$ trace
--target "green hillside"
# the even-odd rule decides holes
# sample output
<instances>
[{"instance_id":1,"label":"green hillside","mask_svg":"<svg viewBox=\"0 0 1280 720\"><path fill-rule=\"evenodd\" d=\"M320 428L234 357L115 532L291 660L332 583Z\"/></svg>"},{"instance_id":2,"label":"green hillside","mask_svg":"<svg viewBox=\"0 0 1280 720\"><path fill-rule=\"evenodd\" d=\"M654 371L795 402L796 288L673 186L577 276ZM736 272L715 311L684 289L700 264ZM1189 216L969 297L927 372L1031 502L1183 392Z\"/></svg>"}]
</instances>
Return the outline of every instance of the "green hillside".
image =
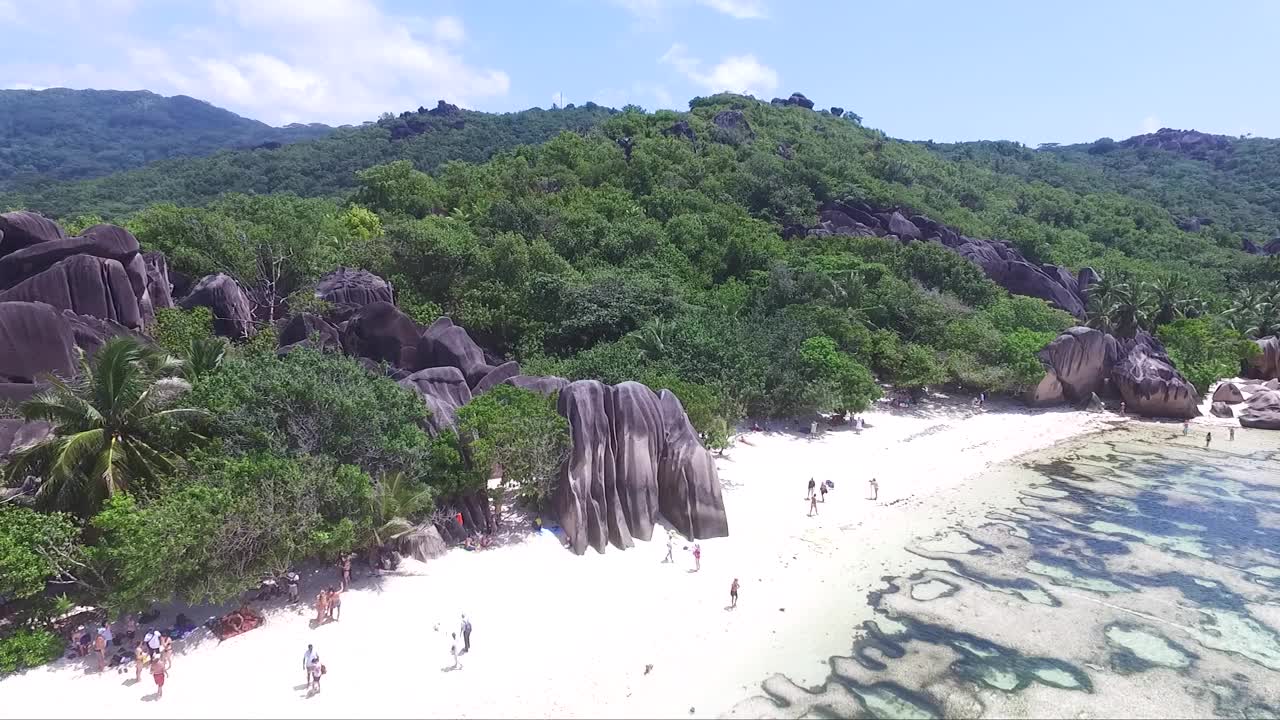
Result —
<instances>
[{"instance_id":1,"label":"green hillside","mask_svg":"<svg viewBox=\"0 0 1280 720\"><path fill-rule=\"evenodd\" d=\"M604 119L612 111L590 104L582 107L550 111L535 109L509 114L478 113L445 106L406 113L360 127L337 129L321 138L274 148L224 150L204 158L163 160L135 170L86 181L59 183L0 196L0 206L30 208L57 218L88 214L111 219L154 203L204 204L224 192L263 194L285 192L314 197L337 197L355 188L355 172L371 166L400 159L410 160L418 167L428 171L449 160L482 162L498 151L522 144L543 142L562 131L586 131Z\"/></svg>"},{"instance_id":2,"label":"green hillside","mask_svg":"<svg viewBox=\"0 0 1280 720\"><path fill-rule=\"evenodd\" d=\"M186 96L165 97L146 91L80 90L59 88L44 90L0 90L0 191L35 187L53 182L94 178L171 158L202 156L223 149L290 143L327 135L333 128L318 124L276 128Z\"/></svg>"}]
</instances>

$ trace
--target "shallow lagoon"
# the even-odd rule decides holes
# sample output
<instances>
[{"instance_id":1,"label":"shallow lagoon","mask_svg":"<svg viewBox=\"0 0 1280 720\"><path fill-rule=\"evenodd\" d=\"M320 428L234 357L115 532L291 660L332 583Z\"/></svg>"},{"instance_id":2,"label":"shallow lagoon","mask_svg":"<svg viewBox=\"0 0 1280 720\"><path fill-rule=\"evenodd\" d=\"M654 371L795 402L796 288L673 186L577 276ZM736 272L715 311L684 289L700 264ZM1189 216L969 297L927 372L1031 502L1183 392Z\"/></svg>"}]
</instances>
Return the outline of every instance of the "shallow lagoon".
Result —
<instances>
[{"instance_id":1,"label":"shallow lagoon","mask_svg":"<svg viewBox=\"0 0 1280 720\"><path fill-rule=\"evenodd\" d=\"M850 653L828 659L830 674L821 686L802 688L779 674L762 682L763 694L733 708L735 717L1280 717L1280 449L1280 435L1265 435L1269 449L1244 450L1244 445L1208 450L1168 442L1153 431L1144 437L1106 437L1054 449L993 472L1023 487L1016 506L991 510L983 522L918 539L908 549L919 561L919 569L908 576L889 577L865 598L876 618L853 630Z\"/></svg>"}]
</instances>

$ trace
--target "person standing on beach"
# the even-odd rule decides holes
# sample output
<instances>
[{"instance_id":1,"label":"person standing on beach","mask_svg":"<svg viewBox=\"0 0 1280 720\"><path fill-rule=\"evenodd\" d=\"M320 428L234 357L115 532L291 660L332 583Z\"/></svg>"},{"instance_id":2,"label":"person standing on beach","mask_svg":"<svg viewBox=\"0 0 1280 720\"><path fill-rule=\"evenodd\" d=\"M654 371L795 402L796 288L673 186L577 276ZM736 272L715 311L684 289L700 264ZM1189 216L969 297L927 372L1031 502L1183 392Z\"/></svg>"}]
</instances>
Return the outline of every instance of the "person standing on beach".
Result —
<instances>
[{"instance_id":1,"label":"person standing on beach","mask_svg":"<svg viewBox=\"0 0 1280 720\"><path fill-rule=\"evenodd\" d=\"M1212 438L1212 433L1207 431L1205 441L1205 449L1209 449Z\"/></svg>"},{"instance_id":2,"label":"person standing on beach","mask_svg":"<svg viewBox=\"0 0 1280 720\"><path fill-rule=\"evenodd\" d=\"M106 666L107 636L101 629L94 637L93 645L94 653L98 659L98 668L100 672L104 671Z\"/></svg>"},{"instance_id":3,"label":"person standing on beach","mask_svg":"<svg viewBox=\"0 0 1280 720\"><path fill-rule=\"evenodd\" d=\"M289 600L290 604L296 604L299 600L299 577L296 572L291 571L286 575Z\"/></svg>"},{"instance_id":4,"label":"person standing on beach","mask_svg":"<svg viewBox=\"0 0 1280 720\"><path fill-rule=\"evenodd\" d=\"M152 627L144 637L144 641L147 646L153 663L159 659L162 645L160 632Z\"/></svg>"},{"instance_id":5,"label":"person standing on beach","mask_svg":"<svg viewBox=\"0 0 1280 720\"><path fill-rule=\"evenodd\" d=\"M340 592L334 588L330 588L328 594L328 614L329 618L336 621L340 621L341 609L342 601Z\"/></svg>"},{"instance_id":6,"label":"person standing on beach","mask_svg":"<svg viewBox=\"0 0 1280 720\"><path fill-rule=\"evenodd\" d=\"M311 668L310 668L312 660L318 656L312 644L308 644L307 649L304 654L303 663L304 672L306 677L305 680L309 688L311 684Z\"/></svg>"},{"instance_id":7,"label":"person standing on beach","mask_svg":"<svg viewBox=\"0 0 1280 720\"><path fill-rule=\"evenodd\" d=\"M668 530L666 534L666 555L662 563L670 563L674 562L673 555L673 540L671 532Z\"/></svg>"},{"instance_id":8,"label":"person standing on beach","mask_svg":"<svg viewBox=\"0 0 1280 720\"><path fill-rule=\"evenodd\" d=\"M828 491L828 486L825 480L819 487L821 498L821 502L825 503L825 499Z\"/></svg>"},{"instance_id":9,"label":"person standing on beach","mask_svg":"<svg viewBox=\"0 0 1280 720\"><path fill-rule=\"evenodd\" d=\"M342 581L341 590L344 591L350 587L352 559L350 553L342 555L341 570Z\"/></svg>"},{"instance_id":10,"label":"person standing on beach","mask_svg":"<svg viewBox=\"0 0 1280 720\"><path fill-rule=\"evenodd\" d=\"M809 501L809 511L808 516L811 517L818 513L817 503L818 501L818 496L816 492L810 496Z\"/></svg>"},{"instance_id":11,"label":"person standing on beach","mask_svg":"<svg viewBox=\"0 0 1280 720\"><path fill-rule=\"evenodd\" d=\"M144 642L139 641L136 645L135 650L135 682L140 682L143 669L146 667L150 659L150 655Z\"/></svg>"},{"instance_id":12,"label":"person standing on beach","mask_svg":"<svg viewBox=\"0 0 1280 720\"><path fill-rule=\"evenodd\" d=\"M1189 434L1189 421L1184 421L1183 426L1183 435L1185 436Z\"/></svg>"},{"instance_id":13,"label":"person standing on beach","mask_svg":"<svg viewBox=\"0 0 1280 720\"><path fill-rule=\"evenodd\" d=\"M151 670L152 676L157 688L156 693L156 698L159 699L163 697L163 688L169 671L163 662L157 659L153 659L151 663Z\"/></svg>"},{"instance_id":14,"label":"person standing on beach","mask_svg":"<svg viewBox=\"0 0 1280 720\"><path fill-rule=\"evenodd\" d=\"M160 660L164 665L166 669L171 668L173 656L173 639L166 635L161 635L160 644Z\"/></svg>"},{"instance_id":15,"label":"person standing on beach","mask_svg":"<svg viewBox=\"0 0 1280 720\"><path fill-rule=\"evenodd\" d=\"M136 642L137 624L136 617L132 614L128 614L125 619L125 628L126 638L131 644Z\"/></svg>"},{"instance_id":16,"label":"person standing on beach","mask_svg":"<svg viewBox=\"0 0 1280 720\"><path fill-rule=\"evenodd\" d=\"M735 609L738 600L739 588L739 580L735 578L732 583L730 588L731 604L730 608Z\"/></svg>"},{"instance_id":17,"label":"person standing on beach","mask_svg":"<svg viewBox=\"0 0 1280 720\"><path fill-rule=\"evenodd\" d=\"M1229 441L1234 441L1235 435L1235 428L1234 426L1229 428Z\"/></svg>"},{"instance_id":18,"label":"person standing on beach","mask_svg":"<svg viewBox=\"0 0 1280 720\"><path fill-rule=\"evenodd\" d=\"M816 485L815 481L812 476L808 483L806 498L807 500L815 493L815 489Z\"/></svg>"},{"instance_id":19,"label":"person standing on beach","mask_svg":"<svg viewBox=\"0 0 1280 720\"><path fill-rule=\"evenodd\" d=\"M1120 414L1123 416L1127 415L1126 414L1126 405L1125 401L1122 400L1120 403Z\"/></svg>"},{"instance_id":20,"label":"person standing on beach","mask_svg":"<svg viewBox=\"0 0 1280 720\"><path fill-rule=\"evenodd\" d=\"M695 561L695 572L700 571L700 565L701 553L700 544L695 543L693 549L692 553Z\"/></svg>"},{"instance_id":21,"label":"person standing on beach","mask_svg":"<svg viewBox=\"0 0 1280 720\"><path fill-rule=\"evenodd\" d=\"M872 478L869 482L869 487L871 495L871 500L874 501L878 500L878 482L876 478Z\"/></svg>"},{"instance_id":22,"label":"person standing on beach","mask_svg":"<svg viewBox=\"0 0 1280 720\"><path fill-rule=\"evenodd\" d=\"M315 620L317 624L323 623L327 620L329 615L328 606L329 595L326 589L321 589L316 596L315 605L317 614Z\"/></svg>"},{"instance_id":23,"label":"person standing on beach","mask_svg":"<svg viewBox=\"0 0 1280 720\"><path fill-rule=\"evenodd\" d=\"M461 631L463 636L464 646L460 654L465 654L469 652L470 648L470 637L472 630L472 626L464 612L461 617L462 622L461 627Z\"/></svg>"},{"instance_id":24,"label":"person standing on beach","mask_svg":"<svg viewBox=\"0 0 1280 720\"><path fill-rule=\"evenodd\" d=\"M451 638L452 642L450 651L454 661L453 670L462 668L459 661L459 653L457 645L457 633L451 633Z\"/></svg>"}]
</instances>

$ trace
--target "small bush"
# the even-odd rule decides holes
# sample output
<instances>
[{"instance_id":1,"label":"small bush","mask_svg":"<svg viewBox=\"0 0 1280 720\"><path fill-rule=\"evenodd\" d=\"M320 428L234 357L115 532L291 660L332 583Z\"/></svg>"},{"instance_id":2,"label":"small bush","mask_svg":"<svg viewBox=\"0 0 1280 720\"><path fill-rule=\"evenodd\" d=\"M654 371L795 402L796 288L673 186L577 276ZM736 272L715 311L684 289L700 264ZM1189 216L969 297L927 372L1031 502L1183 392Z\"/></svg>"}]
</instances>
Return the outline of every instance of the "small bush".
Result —
<instances>
[{"instance_id":1,"label":"small bush","mask_svg":"<svg viewBox=\"0 0 1280 720\"><path fill-rule=\"evenodd\" d=\"M23 629L10 636L0 638L0 675L46 664L60 657L65 648L65 643L61 637L45 629L37 629L31 630Z\"/></svg>"}]
</instances>

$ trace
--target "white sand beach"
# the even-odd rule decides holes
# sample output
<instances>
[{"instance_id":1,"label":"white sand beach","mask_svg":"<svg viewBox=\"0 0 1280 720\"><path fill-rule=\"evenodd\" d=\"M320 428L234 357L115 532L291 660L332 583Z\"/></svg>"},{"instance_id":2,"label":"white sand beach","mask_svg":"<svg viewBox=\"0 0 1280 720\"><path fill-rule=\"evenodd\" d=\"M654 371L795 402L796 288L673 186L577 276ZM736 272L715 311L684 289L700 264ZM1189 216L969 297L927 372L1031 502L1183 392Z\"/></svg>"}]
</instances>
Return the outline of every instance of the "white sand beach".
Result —
<instances>
[{"instance_id":1,"label":"white sand beach","mask_svg":"<svg viewBox=\"0 0 1280 720\"><path fill-rule=\"evenodd\" d=\"M547 534L478 554L456 550L424 566L408 560L394 577L367 578L359 565L354 588L344 595L342 621L311 629L312 608L269 610L264 626L221 643L202 630L180 644L163 699L155 700L150 677L133 686L132 674L86 672L81 663L65 661L0 681L0 706L4 717L714 717L724 715L774 673L784 673L800 684L826 678L825 657L848 651L850 629L869 615L865 594L908 563L906 542L1013 502L1017 489L982 480L984 467L1069 439L1129 421L1113 414L1058 410L1036 411L998 400L979 413L965 400L937 399L905 411L881 407L865 414L865 431L833 430L815 438L780 432L745 432L719 462L731 536L702 542L702 570L694 574L686 541L677 539L675 564L664 564L665 544L660 536L631 550L573 556ZM307 698L301 656L312 642L328 668L320 694ZM452 672L448 632L457 631L462 611L474 622L473 649ZM836 483L816 517L807 517L806 485L810 477ZM742 583L739 607L729 611L729 586L735 577ZM867 500L870 477L879 479L879 501Z\"/></svg>"}]
</instances>

